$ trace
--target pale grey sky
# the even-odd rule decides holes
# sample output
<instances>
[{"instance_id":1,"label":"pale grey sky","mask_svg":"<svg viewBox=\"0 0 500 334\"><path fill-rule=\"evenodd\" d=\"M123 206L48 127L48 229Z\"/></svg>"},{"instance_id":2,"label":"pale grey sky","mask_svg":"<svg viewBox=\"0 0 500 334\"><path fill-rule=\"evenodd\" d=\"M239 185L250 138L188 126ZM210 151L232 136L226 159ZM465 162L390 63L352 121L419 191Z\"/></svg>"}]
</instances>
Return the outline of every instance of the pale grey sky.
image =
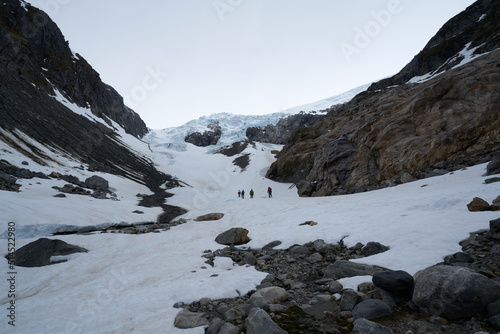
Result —
<instances>
[{"instance_id":1,"label":"pale grey sky","mask_svg":"<svg viewBox=\"0 0 500 334\"><path fill-rule=\"evenodd\" d=\"M266 114L336 95L358 86L395 74L417 54L444 23L475 1L469 0L200 0L150 0L138 1L84 0L31 0L31 4L46 11L59 26L74 52L81 54L100 74L103 81L112 86L125 98L127 105L140 114L150 128L156 129L180 125L195 118L217 112L227 112L239 114Z\"/></svg>"}]
</instances>

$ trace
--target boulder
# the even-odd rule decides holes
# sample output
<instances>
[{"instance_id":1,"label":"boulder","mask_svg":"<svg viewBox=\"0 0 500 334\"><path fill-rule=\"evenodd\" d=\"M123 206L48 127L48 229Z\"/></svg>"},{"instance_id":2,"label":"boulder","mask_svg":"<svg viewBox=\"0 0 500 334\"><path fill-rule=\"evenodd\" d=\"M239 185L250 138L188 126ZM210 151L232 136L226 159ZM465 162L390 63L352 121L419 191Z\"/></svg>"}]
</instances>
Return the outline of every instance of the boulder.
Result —
<instances>
[{"instance_id":1,"label":"boulder","mask_svg":"<svg viewBox=\"0 0 500 334\"><path fill-rule=\"evenodd\" d=\"M205 334L218 334L220 329L225 323L223 320L217 317L214 317L205 331Z\"/></svg>"},{"instance_id":2,"label":"boulder","mask_svg":"<svg viewBox=\"0 0 500 334\"><path fill-rule=\"evenodd\" d=\"M203 313L199 313L191 312L187 310L183 310L178 313L174 321L174 326L181 329L186 329L193 328L201 326L206 326L210 325L210 323Z\"/></svg>"},{"instance_id":3,"label":"boulder","mask_svg":"<svg viewBox=\"0 0 500 334\"><path fill-rule=\"evenodd\" d=\"M491 210L489 203L482 199L478 197L475 197L467 206L468 210L472 212L484 211L488 211Z\"/></svg>"},{"instance_id":4,"label":"boulder","mask_svg":"<svg viewBox=\"0 0 500 334\"><path fill-rule=\"evenodd\" d=\"M243 228L232 228L218 235L215 240L217 243L225 245L240 245L248 243L251 240L248 236L249 231L247 229Z\"/></svg>"},{"instance_id":5,"label":"boulder","mask_svg":"<svg viewBox=\"0 0 500 334\"><path fill-rule=\"evenodd\" d=\"M466 265L474 262L474 259L472 255L462 252L458 252L454 254L449 256L445 256L444 263L447 265L459 265L466 266Z\"/></svg>"},{"instance_id":6,"label":"boulder","mask_svg":"<svg viewBox=\"0 0 500 334\"><path fill-rule=\"evenodd\" d=\"M256 299L262 297L263 297L268 304L272 304L279 303L279 302L287 300L289 297L288 292L284 289L280 287L272 286L273 287L268 287L257 290L250 298L249 301L251 303Z\"/></svg>"},{"instance_id":7,"label":"boulder","mask_svg":"<svg viewBox=\"0 0 500 334\"><path fill-rule=\"evenodd\" d=\"M88 250L84 248L75 245L69 244L61 240L55 239L41 238L18 249L15 254L15 265L25 267L38 267L51 264L51 256L66 255L79 252L88 252Z\"/></svg>"},{"instance_id":8,"label":"boulder","mask_svg":"<svg viewBox=\"0 0 500 334\"><path fill-rule=\"evenodd\" d=\"M497 196L492 202L491 209L494 211L500 211L500 196Z\"/></svg>"},{"instance_id":9,"label":"boulder","mask_svg":"<svg viewBox=\"0 0 500 334\"><path fill-rule=\"evenodd\" d=\"M393 334L393 331L387 327L377 323L369 321L369 320L362 318L361 318L354 321L354 326L352 332L351 330L351 334Z\"/></svg>"},{"instance_id":10,"label":"boulder","mask_svg":"<svg viewBox=\"0 0 500 334\"><path fill-rule=\"evenodd\" d=\"M486 175L490 176L488 175L500 174L500 158L494 158L493 160L489 162L486 169L487 169L486 174Z\"/></svg>"},{"instance_id":11,"label":"boulder","mask_svg":"<svg viewBox=\"0 0 500 334\"><path fill-rule=\"evenodd\" d=\"M99 176L95 175L94 176L87 178L84 183L85 183L86 187L91 188L89 189L97 190L105 192L109 192L109 184L107 180Z\"/></svg>"},{"instance_id":12,"label":"boulder","mask_svg":"<svg viewBox=\"0 0 500 334\"><path fill-rule=\"evenodd\" d=\"M405 297L411 297L413 290L414 281L412 276L408 273L404 271L384 271L373 274L372 281L374 285L384 290L392 293L398 296Z\"/></svg>"},{"instance_id":13,"label":"boulder","mask_svg":"<svg viewBox=\"0 0 500 334\"><path fill-rule=\"evenodd\" d=\"M373 319L391 316L392 312L390 306L381 300L375 299L366 299L355 306L352 312L354 319L358 319L362 318L369 319Z\"/></svg>"},{"instance_id":14,"label":"boulder","mask_svg":"<svg viewBox=\"0 0 500 334\"><path fill-rule=\"evenodd\" d=\"M271 250L272 249L280 245L281 245L282 242L278 240L271 242L263 247L262 250L263 251Z\"/></svg>"},{"instance_id":15,"label":"boulder","mask_svg":"<svg viewBox=\"0 0 500 334\"><path fill-rule=\"evenodd\" d=\"M368 242L361 250L360 254L366 257L369 256L384 252L390 249L389 248L389 247L383 245L377 242Z\"/></svg>"},{"instance_id":16,"label":"boulder","mask_svg":"<svg viewBox=\"0 0 500 334\"><path fill-rule=\"evenodd\" d=\"M497 219L489 221L490 231L495 234L498 233L500 233L500 218Z\"/></svg>"},{"instance_id":17,"label":"boulder","mask_svg":"<svg viewBox=\"0 0 500 334\"><path fill-rule=\"evenodd\" d=\"M338 279L348 277L368 275L374 275L376 272L387 271L388 269L376 266L358 263L351 262L346 260L339 260L330 265L325 269L324 274L324 278L329 278Z\"/></svg>"},{"instance_id":18,"label":"boulder","mask_svg":"<svg viewBox=\"0 0 500 334\"><path fill-rule=\"evenodd\" d=\"M238 334L239 332L239 328L236 326L230 323L224 323L220 328L217 334Z\"/></svg>"},{"instance_id":19,"label":"boulder","mask_svg":"<svg viewBox=\"0 0 500 334\"><path fill-rule=\"evenodd\" d=\"M497 300L500 295L500 284L483 276L467 268L441 265L428 268L418 272L414 276L415 284L412 302L419 308L421 313L429 316L436 315L451 320L455 320L467 318L486 312L486 309L489 304Z\"/></svg>"},{"instance_id":20,"label":"boulder","mask_svg":"<svg viewBox=\"0 0 500 334\"><path fill-rule=\"evenodd\" d=\"M287 334L287 332L279 327L271 318L268 313L261 309L257 308L253 308L245 321L246 329L246 334Z\"/></svg>"},{"instance_id":21,"label":"boulder","mask_svg":"<svg viewBox=\"0 0 500 334\"><path fill-rule=\"evenodd\" d=\"M194 219L196 221L209 221L218 220L224 217L224 214L222 213L208 213L210 214L201 215Z\"/></svg>"},{"instance_id":22,"label":"boulder","mask_svg":"<svg viewBox=\"0 0 500 334\"><path fill-rule=\"evenodd\" d=\"M368 298L367 296L360 293L351 289L346 289L343 293L341 298L340 305L340 310L343 311L352 311L357 304L364 300Z\"/></svg>"}]
</instances>

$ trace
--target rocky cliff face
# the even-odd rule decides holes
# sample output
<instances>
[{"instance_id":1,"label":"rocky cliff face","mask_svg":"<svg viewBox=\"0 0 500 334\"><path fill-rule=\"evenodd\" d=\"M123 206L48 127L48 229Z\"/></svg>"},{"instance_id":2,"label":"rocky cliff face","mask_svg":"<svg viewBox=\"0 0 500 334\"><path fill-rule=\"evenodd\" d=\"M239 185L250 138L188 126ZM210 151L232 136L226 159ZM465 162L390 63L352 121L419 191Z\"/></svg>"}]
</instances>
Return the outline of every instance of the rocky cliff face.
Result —
<instances>
[{"instance_id":1,"label":"rocky cliff face","mask_svg":"<svg viewBox=\"0 0 500 334\"><path fill-rule=\"evenodd\" d=\"M415 56L411 62L407 65L397 74L392 77L385 79L371 85L368 90L373 91L391 86L404 84L413 77L420 76L430 73L439 73L451 68L461 61L465 57L459 53L468 46L471 49L475 49L474 54L481 54L500 48L500 2L493 0L479 0L470 6L465 10L448 21L427 44L421 52Z\"/></svg>"},{"instance_id":2,"label":"rocky cliff face","mask_svg":"<svg viewBox=\"0 0 500 334\"><path fill-rule=\"evenodd\" d=\"M54 88L58 89L68 100L82 107L90 107L94 115L101 118L110 125L112 120L119 124L129 133L140 138L148 132L145 124L136 113L124 105L122 97L112 88L101 81L99 75L80 55L72 53L65 38L54 22L43 12L38 9L18 0L2 1L0 8L0 62L3 72L2 77L11 76L22 82L31 84L46 94L54 94Z\"/></svg>"},{"instance_id":3,"label":"rocky cliff face","mask_svg":"<svg viewBox=\"0 0 500 334\"><path fill-rule=\"evenodd\" d=\"M185 141L199 147L204 147L212 145L216 145L221 137L222 133L221 127L218 122L208 125L207 128L210 129L203 132L203 133L199 132L195 132L190 134L185 137Z\"/></svg>"},{"instance_id":4,"label":"rocky cliff face","mask_svg":"<svg viewBox=\"0 0 500 334\"><path fill-rule=\"evenodd\" d=\"M286 144L293 133L300 128L309 127L315 124L321 117L320 115L309 113L305 113L301 112L301 113L293 115L280 119L276 125L270 124L264 128L258 127L249 127L246 131L247 140L275 144Z\"/></svg>"},{"instance_id":5,"label":"rocky cliff face","mask_svg":"<svg viewBox=\"0 0 500 334\"><path fill-rule=\"evenodd\" d=\"M446 161L458 161L475 156L487 156L500 142L500 65L500 50L480 57L467 64L438 76L424 83L415 85L403 85L377 92L361 93L350 102L333 109L323 120L312 127L298 130L291 138L269 170L267 176L275 180L297 183L300 195L327 195L372 189L400 181L404 172L407 179L421 176L423 171Z\"/></svg>"},{"instance_id":6,"label":"rocky cliff face","mask_svg":"<svg viewBox=\"0 0 500 334\"><path fill-rule=\"evenodd\" d=\"M169 176L157 171L149 160L141 157L121 143L121 138L112 124L111 120L119 124L129 133L137 137L144 135L147 129L140 117L124 105L121 97L110 87L101 81L98 74L81 56L73 54L60 31L44 12L17 0L5 0L0 5L0 89L0 140L8 144L12 149L42 165L53 163L54 156L64 156L75 162L88 165L89 170L96 170L123 176L146 185L155 192L165 192L159 187L167 181L178 182ZM102 124L72 111L54 98L56 88L66 99L81 107L90 107L92 114L103 119ZM48 148L54 154L49 156L37 147L38 143Z\"/></svg>"}]
</instances>

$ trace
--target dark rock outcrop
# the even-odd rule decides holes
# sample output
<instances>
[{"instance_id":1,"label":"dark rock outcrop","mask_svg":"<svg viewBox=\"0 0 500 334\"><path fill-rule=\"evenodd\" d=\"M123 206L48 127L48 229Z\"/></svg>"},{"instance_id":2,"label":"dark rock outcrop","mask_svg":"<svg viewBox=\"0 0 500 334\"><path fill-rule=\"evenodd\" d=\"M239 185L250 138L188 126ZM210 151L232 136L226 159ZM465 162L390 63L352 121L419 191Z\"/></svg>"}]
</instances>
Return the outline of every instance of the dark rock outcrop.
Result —
<instances>
[{"instance_id":1,"label":"dark rock outcrop","mask_svg":"<svg viewBox=\"0 0 500 334\"><path fill-rule=\"evenodd\" d=\"M430 73L440 73L455 65L465 58L459 54L469 43L469 48L474 48L479 47L473 54L480 54L500 48L500 37L498 33L500 30L500 2L493 0L479 0L457 15L448 21L427 44L420 53L415 56L411 62L407 65L398 73L392 77L382 80L371 85L367 90L374 91L391 86L403 84L415 76L420 76Z\"/></svg>"},{"instance_id":2,"label":"dark rock outcrop","mask_svg":"<svg viewBox=\"0 0 500 334\"><path fill-rule=\"evenodd\" d=\"M24 6L17 0L7 0L0 8L0 43L3 47L0 51L0 62L3 66L0 72L0 79L5 80L9 74L13 74L13 81L19 82L11 88L20 89L19 84L24 81L30 85L32 89L23 89L21 94L24 98L19 101L24 101L37 98L32 94L33 90L42 91L46 94L54 95L54 87L63 94L65 98L81 107L90 107L92 114L102 119L111 126L111 119L121 126L129 133L137 137L142 137L148 130L145 124L136 113L124 105L122 97L111 87L102 82L97 72L78 54L74 54L70 49L66 40L54 22L42 11L28 4ZM38 112L23 111L23 116L35 117Z\"/></svg>"},{"instance_id":3,"label":"dark rock outcrop","mask_svg":"<svg viewBox=\"0 0 500 334\"><path fill-rule=\"evenodd\" d=\"M500 3L492 0L480 0L444 25L417 57L395 77L379 82L347 103L330 108L327 115L314 125L294 132L266 175L273 180L296 184L300 196L320 196L360 192L389 186L415 179L436 175L443 172L443 167L448 166L445 171L489 161L500 143L500 121L498 117L498 109L500 105L500 50L496 50L500 45ZM464 58L457 54L467 46L472 47L480 46L475 52L479 56L470 62L453 69ZM406 84L410 78L434 71L439 74L421 84Z\"/></svg>"},{"instance_id":4,"label":"dark rock outcrop","mask_svg":"<svg viewBox=\"0 0 500 334\"><path fill-rule=\"evenodd\" d=\"M466 319L485 312L489 304L495 302L500 296L500 283L490 279L467 268L452 266L434 266L418 272L414 275L415 284L413 298L412 300L422 313L430 316L435 315L452 320L467 318Z\"/></svg>"},{"instance_id":5,"label":"dark rock outcrop","mask_svg":"<svg viewBox=\"0 0 500 334\"><path fill-rule=\"evenodd\" d=\"M204 147L217 144L222 134L221 128L218 121L213 124L208 125L209 130L207 130L202 133L196 132L189 134L185 137L185 141L199 147Z\"/></svg>"},{"instance_id":6,"label":"dark rock outcrop","mask_svg":"<svg viewBox=\"0 0 500 334\"><path fill-rule=\"evenodd\" d=\"M404 271L385 271L383 272L378 272L373 275L372 281L374 285L397 296L407 297L411 297L413 291L414 281L412 276L408 273Z\"/></svg>"},{"instance_id":7,"label":"dark rock outcrop","mask_svg":"<svg viewBox=\"0 0 500 334\"><path fill-rule=\"evenodd\" d=\"M208 213L210 214L201 215L194 219L196 221L210 221L222 219L224 216L224 214L222 213Z\"/></svg>"},{"instance_id":8,"label":"dark rock outcrop","mask_svg":"<svg viewBox=\"0 0 500 334\"><path fill-rule=\"evenodd\" d=\"M349 102L338 107L313 126L296 131L279 154L267 173L267 177L278 181L296 183L300 196L315 196L351 193L379 188L401 183L402 176L406 173L417 178L435 175L432 167L441 162L448 161L453 165L470 165L491 160L493 150L500 142L500 122L497 111L500 104L500 69L497 65L500 58L500 51L495 51L419 85L404 85L378 92L370 92L359 95Z\"/></svg>"},{"instance_id":9,"label":"dark rock outcrop","mask_svg":"<svg viewBox=\"0 0 500 334\"><path fill-rule=\"evenodd\" d=\"M291 136L296 130L314 125L322 116L317 114L300 112L299 114L291 115L290 116L281 118L276 125L269 124L265 128L257 127L251 127L247 128L246 133L247 138L251 141L278 144L286 144Z\"/></svg>"},{"instance_id":10,"label":"dark rock outcrop","mask_svg":"<svg viewBox=\"0 0 500 334\"><path fill-rule=\"evenodd\" d=\"M232 228L218 235L215 240L217 243L225 245L240 245L248 243L251 240L248 236L249 231L247 229L241 228Z\"/></svg>"},{"instance_id":11,"label":"dark rock outcrop","mask_svg":"<svg viewBox=\"0 0 500 334\"><path fill-rule=\"evenodd\" d=\"M117 124L134 137L142 137L148 130L138 115L123 104L123 99L114 89L102 82L97 72L79 55L73 53L58 27L45 13L34 7L16 0L6 0L0 7L0 104L0 139L16 151L43 166L54 162L54 155L41 150L32 140L45 146L48 150L88 166L89 170L115 174L145 185L164 199L168 196L163 186L167 184L171 187L180 186L177 180L156 170L152 162L138 155L121 142L121 138L115 128ZM76 113L57 100L63 99L82 108L87 108L88 117Z\"/></svg>"},{"instance_id":12,"label":"dark rock outcrop","mask_svg":"<svg viewBox=\"0 0 500 334\"><path fill-rule=\"evenodd\" d=\"M15 253L14 259L9 255L6 256L9 261L13 261L13 264L17 266L28 267L38 267L51 264L51 256L67 255L79 252L88 252L88 250L84 248L75 245L69 244L61 240L55 239L41 238L20 248Z\"/></svg>"}]
</instances>

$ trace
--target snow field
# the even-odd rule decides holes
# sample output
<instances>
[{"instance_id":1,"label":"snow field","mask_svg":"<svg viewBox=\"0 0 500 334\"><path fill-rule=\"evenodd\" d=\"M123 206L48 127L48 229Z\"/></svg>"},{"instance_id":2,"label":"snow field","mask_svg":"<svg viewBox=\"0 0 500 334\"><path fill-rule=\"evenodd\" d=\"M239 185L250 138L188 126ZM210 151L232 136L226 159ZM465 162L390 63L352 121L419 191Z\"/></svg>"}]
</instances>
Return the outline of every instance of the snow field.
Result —
<instances>
[{"instance_id":1,"label":"snow field","mask_svg":"<svg viewBox=\"0 0 500 334\"><path fill-rule=\"evenodd\" d=\"M190 186L169 190L175 195L167 200L167 204L182 206L190 211L183 216L188 222L163 232L140 235L106 234L57 236L61 240L87 248L89 252L70 255L68 262L37 268L17 268L16 328L9 327L3 314L0 329L1 333L121 333L125 332L148 333L205 333L203 328L181 330L172 326L178 310L172 306L178 302L190 303L205 297L213 299L235 297L254 289L266 275L248 266L233 266L230 259L216 259L214 268L204 263L203 251L224 248L213 240L217 235L232 227L248 228L251 241L244 247L259 248L274 240L283 241L279 249L320 239L333 244L342 239L349 246L374 240L391 247L389 251L355 261L413 273L443 260L444 256L460 251L459 242L471 232L487 228L489 220L498 218L498 212L468 212L466 205L476 195L490 202L500 193L500 183L484 185L485 164L437 177L421 180L391 188L353 195L315 198L300 198L291 184L280 184L264 178L265 172L274 158L270 151L280 147L256 143L256 148L249 146L242 154L250 154L250 165L243 171L231 163L235 158L209 152L212 148L199 148L188 144L183 152L161 148L149 154L160 169L177 177ZM123 201L83 201L81 196L76 199L55 199L41 189L50 190L51 180L42 180L39 186L31 180L24 180L20 193L0 192L2 203L10 203L2 208L1 232L6 229L7 221L16 221L17 228L27 224L35 217L42 217L46 222L79 224L102 223L116 216L127 221L144 215L128 216L136 208L135 194L146 190L132 182L105 175ZM226 214L220 221L194 222L193 218L213 211ZM345 287L351 287L371 277L359 277L340 280ZM72 213L57 214L56 200L65 201ZM6 313L7 293L2 293L0 300L1 314ZM0 262L0 271L4 277L9 270L5 260ZM18 239L16 247L20 247L38 238ZM8 240L0 238L0 250L6 254ZM0 292L8 290L7 279L0 279ZM309 219L318 222L315 226L298 226ZM237 197L237 190L246 190L245 200ZM273 198L267 198L267 186L273 187ZM251 187L256 192L255 199L248 198ZM158 214L153 210L146 215ZM37 212L47 207L43 214Z\"/></svg>"}]
</instances>

